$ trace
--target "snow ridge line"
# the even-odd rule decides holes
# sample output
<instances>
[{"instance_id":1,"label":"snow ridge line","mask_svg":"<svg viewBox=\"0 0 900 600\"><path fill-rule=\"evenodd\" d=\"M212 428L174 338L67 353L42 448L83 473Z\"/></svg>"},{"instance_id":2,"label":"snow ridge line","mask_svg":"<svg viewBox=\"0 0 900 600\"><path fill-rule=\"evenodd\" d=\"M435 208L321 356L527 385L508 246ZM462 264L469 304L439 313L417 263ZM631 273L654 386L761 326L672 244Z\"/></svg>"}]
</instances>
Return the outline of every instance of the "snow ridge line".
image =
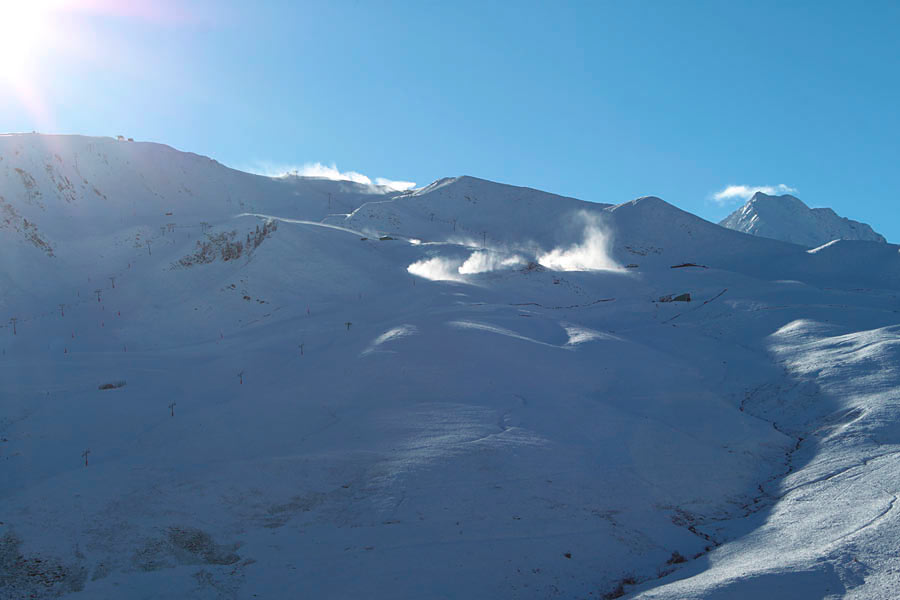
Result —
<instances>
[{"instance_id":1,"label":"snow ridge line","mask_svg":"<svg viewBox=\"0 0 900 600\"><path fill-rule=\"evenodd\" d=\"M669 322L681 316L686 313L693 312L712 302L720 297L729 290L725 288L715 296L703 302L703 303L696 307L683 313L679 313L661 323L664 324Z\"/></svg>"},{"instance_id":2,"label":"snow ridge line","mask_svg":"<svg viewBox=\"0 0 900 600\"><path fill-rule=\"evenodd\" d=\"M864 459L860 462L847 466L829 474L820 476L808 481L799 484L787 490L775 499L780 500L789 494L803 488L820 483L827 482L833 479L856 469L867 466L872 462L890 456L900 454L900 449L875 455Z\"/></svg>"},{"instance_id":3,"label":"snow ridge line","mask_svg":"<svg viewBox=\"0 0 900 600\"><path fill-rule=\"evenodd\" d=\"M309 225L331 229L353 234L363 237L368 236L365 233L344 227L313 221L268 215L259 213L240 213L233 218L243 217L247 216L275 220L288 223Z\"/></svg>"},{"instance_id":4,"label":"snow ridge line","mask_svg":"<svg viewBox=\"0 0 900 600\"><path fill-rule=\"evenodd\" d=\"M898 497L896 494L892 494L892 498L889 502L887 507L867 522L852 531L845 534L831 541L831 545L839 541L854 535L865 529L867 529L875 525L892 511L896 504Z\"/></svg>"},{"instance_id":5,"label":"snow ridge line","mask_svg":"<svg viewBox=\"0 0 900 600\"><path fill-rule=\"evenodd\" d=\"M589 307L601 303L610 302L615 301L616 298L602 298L586 304L578 304L566 306L547 306L536 302L516 303L509 303L510 306L536 306L541 308L557 310L562 309L567 309Z\"/></svg>"}]
</instances>

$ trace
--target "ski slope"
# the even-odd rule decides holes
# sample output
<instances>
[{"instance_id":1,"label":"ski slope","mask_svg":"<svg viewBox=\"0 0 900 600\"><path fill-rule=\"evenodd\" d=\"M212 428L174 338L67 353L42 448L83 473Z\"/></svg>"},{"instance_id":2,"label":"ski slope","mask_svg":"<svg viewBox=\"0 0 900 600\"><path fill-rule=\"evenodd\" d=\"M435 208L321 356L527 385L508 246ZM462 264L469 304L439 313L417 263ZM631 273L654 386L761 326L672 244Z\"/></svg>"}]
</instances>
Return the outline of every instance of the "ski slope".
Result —
<instances>
[{"instance_id":1,"label":"ski slope","mask_svg":"<svg viewBox=\"0 0 900 600\"><path fill-rule=\"evenodd\" d=\"M450 178L407 192L334 180L256 177L162 145L76 136L0 135L0 470L0 598L344 598L358 596L382 598L893 598L897 588L900 365L900 247L876 242L842 241L815 250L725 229L652 197L616 204L591 203L469 177ZM688 292L692 302L660 301Z\"/></svg>"}]
</instances>

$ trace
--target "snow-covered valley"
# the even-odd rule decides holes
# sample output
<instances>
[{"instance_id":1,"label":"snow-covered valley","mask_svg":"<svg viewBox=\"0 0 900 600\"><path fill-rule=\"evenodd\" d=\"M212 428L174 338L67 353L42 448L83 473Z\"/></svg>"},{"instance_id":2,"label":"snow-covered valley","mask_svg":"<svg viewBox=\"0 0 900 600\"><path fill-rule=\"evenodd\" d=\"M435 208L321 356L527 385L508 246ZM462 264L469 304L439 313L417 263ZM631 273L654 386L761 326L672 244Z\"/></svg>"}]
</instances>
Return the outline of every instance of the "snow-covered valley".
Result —
<instances>
[{"instance_id":1,"label":"snow-covered valley","mask_svg":"<svg viewBox=\"0 0 900 600\"><path fill-rule=\"evenodd\" d=\"M448 178L409 192L343 181L251 175L157 144L75 136L9 135L0 143L0 598L760 598L895 598L900 579L900 246L872 241L838 241L813 249L721 228L653 197L602 205L468 177Z\"/></svg>"}]
</instances>

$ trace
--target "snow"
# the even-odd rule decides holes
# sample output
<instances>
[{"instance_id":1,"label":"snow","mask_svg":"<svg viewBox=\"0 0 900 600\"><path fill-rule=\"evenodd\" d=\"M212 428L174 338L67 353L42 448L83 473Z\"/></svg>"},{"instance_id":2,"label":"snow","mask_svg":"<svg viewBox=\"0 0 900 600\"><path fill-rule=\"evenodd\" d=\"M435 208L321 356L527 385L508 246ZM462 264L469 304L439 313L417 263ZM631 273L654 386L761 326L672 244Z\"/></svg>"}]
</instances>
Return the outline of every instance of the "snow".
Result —
<instances>
[{"instance_id":1,"label":"snow","mask_svg":"<svg viewBox=\"0 0 900 600\"><path fill-rule=\"evenodd\" d=\"M876 232L867 224L839 216L831 208L810 208L799 199L791 195L772 196L758 191L748 202L720 222L722 226L754 235L772 238L809 247L817 247L834 240L861 240L885 243L885 238Z\"/></svg>"},{"instance_id":2,"label":"snow","mask_svg":"<svg viewBox=\"0 0 900 600\"><path fill-rule=\"evenodd\" d=\"M468 177L444 179L417 190L398 192L350 182L300 177L269 178L233 171L209 159L155 144L73 136L14 135L0 138L0 465L0 597L238 598L329 597L603 598L621 593L638 598L893 597L897 584L900 363L899 247L875 241L841 241L815 249L725 229L651 196L620 204L596 204ZM658 302L659 297L687 292L692 302Z\"/></svg>"}]
</instances>

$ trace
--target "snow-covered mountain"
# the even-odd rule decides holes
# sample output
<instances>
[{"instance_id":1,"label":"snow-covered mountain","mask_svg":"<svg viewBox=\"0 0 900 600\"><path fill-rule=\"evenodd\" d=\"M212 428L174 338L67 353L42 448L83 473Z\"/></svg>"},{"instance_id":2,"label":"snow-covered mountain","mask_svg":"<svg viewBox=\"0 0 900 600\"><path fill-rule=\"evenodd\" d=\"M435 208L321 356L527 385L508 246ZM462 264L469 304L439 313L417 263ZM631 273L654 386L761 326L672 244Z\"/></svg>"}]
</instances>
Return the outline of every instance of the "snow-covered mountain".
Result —
<instances>
[{"instance_id":1,"label":"snow-covered mountain","mask_svg":"<svg viewBox=\"0 0 900 600\"><path fill-rule=\"evenodd\" d=\"M866 241L839 241L814 250L721 228L651 196L617 204L598 204L468 177L447 178L408 193L336 180L252 176L162 145L73 136L9 135L0 143L0 598L347 598L756 598L895 597L900 520L895 507L900 481L900 246Z\"/></svg>"},{"instance_id":2,"label":"snow-covered mountain","mask_svg":"<svg viewBox=\"0 0 900 600\"><path fill-rule=\"evenodd\" d=\"M885 238L876 232L867 224L839 216L831 208L810 208L798 198L790 195L771 196L757 191L748 202L720 222L721 226L753 235L776 239L812 248L820 246L834 240L860 240L886 243Z\"/></svg>"}]
</instances>

